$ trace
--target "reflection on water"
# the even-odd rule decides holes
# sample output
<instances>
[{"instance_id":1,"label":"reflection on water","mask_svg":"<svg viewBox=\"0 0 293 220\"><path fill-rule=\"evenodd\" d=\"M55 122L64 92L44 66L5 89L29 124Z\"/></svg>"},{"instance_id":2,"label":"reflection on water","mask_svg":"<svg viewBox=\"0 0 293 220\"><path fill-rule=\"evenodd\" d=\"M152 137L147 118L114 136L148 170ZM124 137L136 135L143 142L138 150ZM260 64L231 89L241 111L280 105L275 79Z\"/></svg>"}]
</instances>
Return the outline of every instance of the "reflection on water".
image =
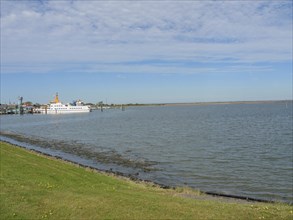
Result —
<instances>
[{"instance_id":1,"label":"reflection on water","mask_svg":"<svg viewBox=\"0 0 293 220\"><path fill-rule=\"evenodd\" d=\"M2 136L10 137L19 141L28 143L48 149L57 150L83 158L107 169L115 169L122 172L134 173L143 179L147 179L167 185L186 185L206 191L211 191L274 200L292 202L292 103L274 103L276 104L226 105L159 107L141 107L129 108L125 111L111 110L100 112L96 111L88 114L48 115L0 116Z\"/></svg>"}]
</instances>

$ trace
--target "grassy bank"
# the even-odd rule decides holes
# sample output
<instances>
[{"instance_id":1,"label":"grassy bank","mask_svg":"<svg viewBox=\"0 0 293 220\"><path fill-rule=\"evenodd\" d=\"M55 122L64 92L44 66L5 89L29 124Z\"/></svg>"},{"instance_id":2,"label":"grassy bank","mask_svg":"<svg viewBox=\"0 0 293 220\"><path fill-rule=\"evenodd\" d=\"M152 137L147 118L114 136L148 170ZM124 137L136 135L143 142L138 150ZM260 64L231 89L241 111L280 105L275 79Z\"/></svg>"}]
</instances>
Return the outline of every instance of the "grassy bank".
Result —
<instances>
[{"instance_id":1,"label":"grassy bank","mask_svg":"<svg viewBox=\"0 0 293 220\"><path fill-rule=\"evenodd\" d=\"M133 182L113 176L107 175L47 157L1 142L1 186L0 219L100 219L110 218L127 219L292 219L292 206L281 204L241 203L234 201L227 202L211 199L203 199L206 195L199 195L187 190L166 190L146 184Z\"/></svg>"}]
</instances>

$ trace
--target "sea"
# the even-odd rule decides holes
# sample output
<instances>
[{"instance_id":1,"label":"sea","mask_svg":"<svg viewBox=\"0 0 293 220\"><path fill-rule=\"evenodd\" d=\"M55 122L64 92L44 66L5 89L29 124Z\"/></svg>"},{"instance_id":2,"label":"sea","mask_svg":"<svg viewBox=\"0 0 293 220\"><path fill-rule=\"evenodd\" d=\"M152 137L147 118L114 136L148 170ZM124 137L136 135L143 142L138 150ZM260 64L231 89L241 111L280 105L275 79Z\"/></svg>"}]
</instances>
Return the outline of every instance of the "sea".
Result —
<instances>
[{"instance_id":1,"label":"sea","mask_svg":"<svg viewBox=\"0 0 293 220\"><path fill-rule=\"evenodd\" d=\"M0 115L0 140L5 141L89 166L102 170L114 172L172 187L189 187L203 191L231 195L242 196L251 198L292 203L293 171L293 158L292 101L257 104L223 104L179 106L128 107L123 111L119 109L107 109L103 111L93 111L89 113L54 115Z\"/></svg>"}]
</instances>

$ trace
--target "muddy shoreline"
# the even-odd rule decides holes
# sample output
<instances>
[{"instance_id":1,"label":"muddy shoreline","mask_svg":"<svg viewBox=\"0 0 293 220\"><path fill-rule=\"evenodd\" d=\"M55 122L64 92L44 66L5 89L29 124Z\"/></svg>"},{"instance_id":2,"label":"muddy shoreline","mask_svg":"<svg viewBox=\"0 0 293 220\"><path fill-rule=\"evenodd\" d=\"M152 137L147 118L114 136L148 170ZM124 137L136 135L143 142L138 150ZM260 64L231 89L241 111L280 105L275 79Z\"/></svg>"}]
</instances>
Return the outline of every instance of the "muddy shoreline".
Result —
<instances>
[{"instance_id":1,"label":"muddy shoreline","mask_svg":"<svg viewBox=\"0 0 293 220\"><path fill-rule=\"evenodd\" d=\"M45 156L51 158L59 160L79 166L84 168L93 170L98 172L123 178L139 183L147 183L155 187L158 187L164 189L176 189L176 187L160 183L146 179L140 178L140 172L128 173L124 172L116 171L111 168L107 169L101 169L96 166L79 162L73 159L69 159L61 155L55 155L46 150L46 152L42 151L42 146L38 149L31 147L29 148L24 145L28 144L31 145L31 143L27 143L22 135L9 133L0 132L0 136L7 137L10 139L15 140L21 144L13 143L8 140L4 140L0 139L0 142L5 142L17 147L19 147ZM227 201L238 202L251 202L274 203L279 201L277 201L260 199L238 195L232 195L214 192L202 191L200 189L200 193L205 195L205 197L209 197L206 199L214 199L218 200L218 199L222 200L223 199ZM144 164L138 163L131 164L143 172L151 172L152 169L150 167L155 163L148 163ZM183 194L182 196L190 198L198 199L198 196L185 195ZM122 156L118 156L117 164L122 165L124 161L120 161ZM109 162L109 160L103 159L101 163L105 162ZM123 165L129 165L129 161ZM116 157L112 158L112 160ZM53 150L55 149L51 148Z\"/></svg>"},{"instance_id":2,"label":"muddy shoreline","mask_svg":"<svg viewBox=\"0 0 293 220\"><path fill-rule=\"evenodd\" d=\"M140 170L146 172L154 171L156 169L152 167L157 163L153 161L147 161L143 159L138 159L134 160L127 158L123 157L122 155L117 152L113 150L107 150L107 151L99 149L93 149L92 147L85 144L74 142L71 143L62 141L52 140L49 141L42 138L36 137L32 137L24 135L18 133L1 131L0 136L1 136L23 143L32 147L37 146L43 149L54 150L77 156L87 160L95 161L95 162L103 164L114 164L118 166L129 168L136 170Z\"/></svg>"}]
</instances>

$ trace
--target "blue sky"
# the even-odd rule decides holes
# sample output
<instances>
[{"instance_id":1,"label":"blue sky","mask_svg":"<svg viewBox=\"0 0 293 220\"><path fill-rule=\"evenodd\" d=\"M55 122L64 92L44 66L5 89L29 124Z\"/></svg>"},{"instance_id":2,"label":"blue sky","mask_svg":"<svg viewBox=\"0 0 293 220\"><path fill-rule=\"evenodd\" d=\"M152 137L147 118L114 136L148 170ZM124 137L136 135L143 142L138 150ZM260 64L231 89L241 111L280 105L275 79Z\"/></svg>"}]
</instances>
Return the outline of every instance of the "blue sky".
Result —
<instances>
[{"instance_id":1,"label":"blue sky","mask_svg":"<svg viewBox=\"0 0 293 220\"><path fill-rule=\"evenodd\" d=\"M16 102L18 96L23 96L26 101L46 103L53 98L55 92L59 92L61 101L68 102L80 98L87 102L132 103L187 102L212 101L265 100L292 99L292 1L115 1L1 1L1 103Z\"/></svg>"}]
</instances>

